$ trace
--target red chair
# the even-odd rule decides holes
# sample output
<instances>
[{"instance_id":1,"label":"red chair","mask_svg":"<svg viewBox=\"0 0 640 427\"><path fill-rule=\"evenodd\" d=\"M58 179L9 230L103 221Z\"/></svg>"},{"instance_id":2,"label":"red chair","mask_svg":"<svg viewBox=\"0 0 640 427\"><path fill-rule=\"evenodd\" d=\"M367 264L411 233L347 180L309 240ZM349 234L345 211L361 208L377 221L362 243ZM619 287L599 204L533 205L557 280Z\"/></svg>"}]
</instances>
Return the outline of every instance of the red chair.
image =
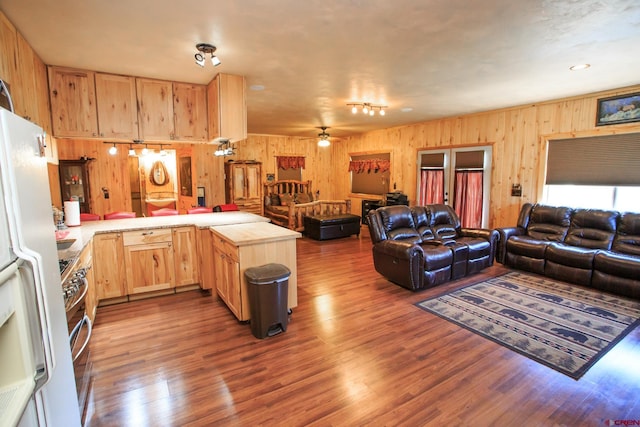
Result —
<instances>
[{"instance_id":1,"label":"red chair","mask_svg":"<svg viewBox=\"0 0 640 427\"><path fill-rule=\"evenodd\" d=\"M168 216L177 215L179 214L178 210L174 209L166 208L162 208L152 211L151 212L151 216Z\"/></svg>"},{"instance_id":2,"label":"red chair","mask_svg":"<svg viewBox=\"0 0 640 427\"><path fill-rule=\"evenodd\" d=\"M197 207L195 208L191 208L187 210L187 213L190 214L197 214L212 213L212 208L204 207Z\"/></svg>"},{"instance_id":3,"label":"red chair","mask_svg":"<svg viewBox=\"0 0 640 427\"><path fill-rule=\"evenodd\" d=\"M239 209L237 205L232 203L228 204L224 204L215 206L213 209L214 212L218 212L235 211L239 211Z\"/></svg>"},{"instance_id":4,"label":"red chair","mask_svg":"<svg viewBox=\"0 0 640 427\"><path fill-rule=\"evenodd\" d=\"M89 213L80 213L80 220L82 224L82 222L93 221L97 221L101 219L100 215Z\"/></svg>"},{"instance_id":5,"label":"red chair","mask_svg":"<svg viewBox=\"0 0 640 427\"><path fill-rule=\"evenodd\" d=\"M116 219L135 218L137 213L133 212L128 212L121 211L117 212L106 213L103 218L106 220Z\"/></svg>"}]
</instances>

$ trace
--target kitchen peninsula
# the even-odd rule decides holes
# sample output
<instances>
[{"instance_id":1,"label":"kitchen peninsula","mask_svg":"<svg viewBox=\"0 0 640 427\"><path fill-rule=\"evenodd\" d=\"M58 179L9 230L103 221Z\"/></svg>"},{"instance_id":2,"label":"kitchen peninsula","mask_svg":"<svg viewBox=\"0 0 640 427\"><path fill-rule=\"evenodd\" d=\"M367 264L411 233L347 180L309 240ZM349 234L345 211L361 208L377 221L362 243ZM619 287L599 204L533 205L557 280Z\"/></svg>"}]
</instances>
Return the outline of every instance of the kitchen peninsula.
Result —
<instances>
[{"instance_id":1,"label":"kitchen peninsula","mask_svg":"<svg viewBox=\"0 0 640 427\"><path fill-rule=\"evenodd\" d=\"M70 268L81 258L86 258L88 253L92 255L92 271L90 287L95 297L95 306L131 301L137 299L197 289L210 290L215 289L228 306L229 283L223 279L227 276L216 270L216 266L231 260L226 252L222 254L214 251L216 230L234 230L245 236L252 236L251 243L254 252L268 247L271 255L256 255L248 262L235 257L236 278L233 282L232 288L242 300L246 300L246 284L243 275L246 268L254 266L265 256L269 257L269 262L278 262L278 254L284 254L283 263L291 270L289 308L297 306L295 240L300 234L269 223L269 219L250 213L239 211L206 214L151 217L87 222L78 227L72 227L57 233L60 243L57 257L62 260L69 260ZM249 320L247 315L239 316L231 305L231 310L241 320ZM67 268L62 275L63 282L71 269ZM241 245L248 244L245 238Z\"/></svg>"}]
</instances>

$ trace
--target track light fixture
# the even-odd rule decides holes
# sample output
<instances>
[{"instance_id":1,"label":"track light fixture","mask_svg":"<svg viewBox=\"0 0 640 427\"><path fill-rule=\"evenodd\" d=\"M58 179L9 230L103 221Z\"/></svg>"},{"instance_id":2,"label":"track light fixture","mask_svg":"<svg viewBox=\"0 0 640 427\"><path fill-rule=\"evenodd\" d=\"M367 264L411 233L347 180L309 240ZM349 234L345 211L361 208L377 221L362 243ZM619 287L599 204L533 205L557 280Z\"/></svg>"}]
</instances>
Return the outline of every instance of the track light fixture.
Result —
<instances>
[{"instance_id":1,"label":"track light fixture","mask_svg":"<svg viewBox=\"0 0 640 427\"><path fill-rule=\"evenodd\" d=\"M228 156L235 155L235 147L231 143L229 139L223 138L215 138L214 143L218 145L217 149L214 153L215 156Z\"/></svg>"},{"instance_id":2,"label":"track light fixture","mask_svg":"<svg viewBox=\"0 0 640 427\"><path fill-rule=\"evenodd\" d=\"M364 102L351 102L346 105L350 107L353 114L357 114L359 109L361 109L362 113L366 115L374 116L376 109L381 117L385 115L385 110L389 107L382 105L375 105L370 103Z\"/></svg>"},{"instance_id":3,"label":"track light fixture","mask_svg":"<svg viewBox=\"0 0 640 427\"><path fill-rule=\"evenodd\" d=\"M104 143L112 146L108 148L109 155L117 155L118 151L117 145L121 144L129 146L128 153L129 156L136 156L136 151L133 146L140 146L144 145L144 147L141 151L141 155L147 155L149 152L148 145L158 146L160 150L160 153L165 155L169 153L162 147L172 144L160 143L156 143L148 144L141 140L137 139L130 142L118 142L104 141Z\"/></svg>"},{"instance_id":4,"label":"track light fixture","mask_svg":"<svg viewBox=\"0 0 640 427\"><path fill-rule=\"evenodd\" d=\"M330 141L329 139L330 135L326 132L327 127L324 126L319 128L323 131L322 132L318 134L319 139L318 142L318 146L321 147L326 147L330 146Z\"/></svg>"},{"instance_id":5,"label":"track light fixture","mask_svg":"<svg viewBox=\"0 0 640 427\"><path fill-rule=\"evenodd\" d=\"M221 61L213 54L216 50L216 47L210 44L206 43L200 43L195 46L198 51L195 55L195 61L198 66L203 67L205 66L206 55L209 54L211 62L214 67L220 65Z\"/></svg>"}]
</instances>

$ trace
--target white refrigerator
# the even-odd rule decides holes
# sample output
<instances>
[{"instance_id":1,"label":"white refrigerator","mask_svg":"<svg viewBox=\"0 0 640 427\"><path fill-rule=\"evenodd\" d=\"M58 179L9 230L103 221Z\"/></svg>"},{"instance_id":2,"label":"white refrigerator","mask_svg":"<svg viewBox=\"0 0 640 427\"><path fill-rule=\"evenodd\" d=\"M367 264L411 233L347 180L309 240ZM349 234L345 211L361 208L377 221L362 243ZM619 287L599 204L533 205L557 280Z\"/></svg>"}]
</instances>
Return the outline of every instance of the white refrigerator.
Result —
<instances>
[{"instance_id":1,"label":"white refrigerator","mask_svg":"<svg viewBox=\"0 0 640 427\"><path fill-rule=\"evenodd\" d=\"M80 419L57 254L46 160L42 146L45 140L42 129L5 109L0 108L0 226L0 426L34 426L71 427L80 425Z\"/></svg>"}]
</instances>

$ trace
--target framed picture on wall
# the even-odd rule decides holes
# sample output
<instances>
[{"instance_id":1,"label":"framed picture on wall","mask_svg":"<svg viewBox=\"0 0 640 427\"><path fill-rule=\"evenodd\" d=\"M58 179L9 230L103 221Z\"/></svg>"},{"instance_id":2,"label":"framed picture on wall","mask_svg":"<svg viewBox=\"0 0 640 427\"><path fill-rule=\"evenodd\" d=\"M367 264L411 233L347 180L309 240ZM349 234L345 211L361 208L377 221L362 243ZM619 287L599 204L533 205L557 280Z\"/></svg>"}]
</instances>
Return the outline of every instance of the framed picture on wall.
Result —
<instances>
[{"instance_id":1,"label":"framed picture on wall","mask_svg":"<svg viewBox=\"0 0 640 427\"><path fill-rule=\"evenodd\" d=\"M598 99L596 126L635 122L640 121L640 93L627 94Z\"/></svg>"}]
</instances>

